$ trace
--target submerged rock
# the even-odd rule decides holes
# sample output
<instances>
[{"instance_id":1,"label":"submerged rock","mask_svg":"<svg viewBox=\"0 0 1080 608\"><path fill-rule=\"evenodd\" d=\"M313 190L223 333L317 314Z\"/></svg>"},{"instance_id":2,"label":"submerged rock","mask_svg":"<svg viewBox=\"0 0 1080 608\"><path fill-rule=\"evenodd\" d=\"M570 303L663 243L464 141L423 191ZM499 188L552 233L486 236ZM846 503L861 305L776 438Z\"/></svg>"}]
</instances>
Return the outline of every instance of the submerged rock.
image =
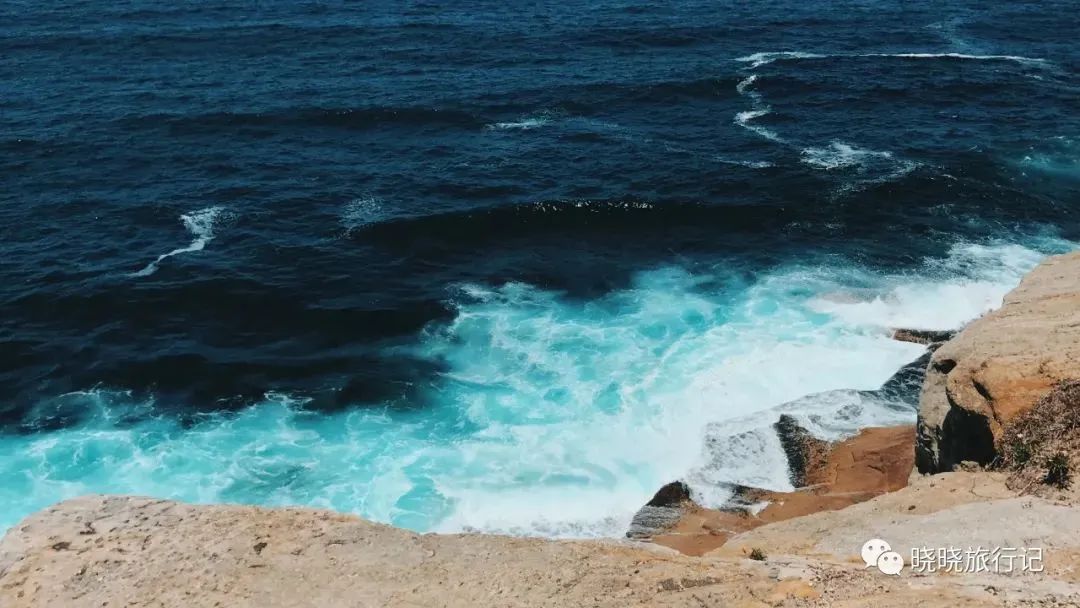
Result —
<instances>
[{"instance_id":1,"label":"submerged rock","mask_svg":"<svg viewBox=\"0 0 1080 608\"><path fill-rule=\"evenodd\" d=\"M808 431L799 425L795 418L784 413L773 426L777 433L787 458L790 481L795 488L800 488L806 486L815 469L819 469L825 465L830 447L829 442L816 438Z\"/></svg>"},{"instance_id":2,"label":"submerged rock","mask_svg":"<svg viewBox=\"0 0 1080 608\"><path fill-rule=\"evenodd\" d=\"M924 380L927 367L934 351L930 349L913 361L907 364L890 377L878 390L869 392L877 395L886 400L896 403L910 403L913 407L917 404Z\"/></svg>"},{"instance_id":3,"label":"submerged rock","mask_svg":"<svg viewBox=\"0 0 1080 608\"><path fill-rule=\"evenodd\" d=\"M952 338L958 332L955 330L933 330L902 328L898 328L893 330L892 338L895 340L927 345L935 347Z\"/></svg>"}]
</instances>

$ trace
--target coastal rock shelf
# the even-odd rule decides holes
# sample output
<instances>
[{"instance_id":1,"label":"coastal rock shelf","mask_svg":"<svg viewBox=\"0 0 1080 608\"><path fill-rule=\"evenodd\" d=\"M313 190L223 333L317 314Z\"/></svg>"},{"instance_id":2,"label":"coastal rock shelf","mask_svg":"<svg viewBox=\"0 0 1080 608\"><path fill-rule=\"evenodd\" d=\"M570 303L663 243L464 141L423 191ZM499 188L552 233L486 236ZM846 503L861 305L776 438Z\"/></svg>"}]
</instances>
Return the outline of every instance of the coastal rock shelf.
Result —
<instances>
[{"instance_id":1,"label":"coastal rock shelf","mask_svg":"<svg viewBox=\"0 0 1080 608\"><path fill-rule=\"evenodd\" d=\"M848 508L783 521L737 535L725 546L702 557L686 556L653 544L624 541L556 541L475 534L421 535L329 511L190 504L136 497L93 496L70 500L26 518L0 542L0 606L7 608L97 608L113 606L188 608L308 607L327 608L443 606L448 607L635 607L732 606L755 607L794 605L952 608L959 606L1025 605L1047 598L1080 600L1074 573L1080 548L1080 518L1075 509L1032 497L1016 498L997 474L952 473L919 479L909 487ZM1020 542L1047 547L1046 572L1018 577L999 574L890 576L863 567L857 551L865 539L885 537L896 547L952 545L1013 546ZM763 562L746 558L755 548L763 553Z\"/></svg>"},{"instance_id":2,"label":"coastal rock shelf","mask_svg":"<svg viewBox=\"0 0 1080 608\"><path fill-rule=\"evenodd\" d=\"M905 487L912 467L912 443L915 430L910 426L865 429L857 435L831 445L809 435L789 417L783 416L775 426L783 439L796 491L778 492L758 488L738 487L728 506L722 509L705 509L686 497L655 506L661 493L638 512L627 536L633 538L645 538L688 555L701 555L720 547L734 536L760 526L823 511L841 509ZM666 489L679 484L667 484Z\"/></svg>"}]
</instances>

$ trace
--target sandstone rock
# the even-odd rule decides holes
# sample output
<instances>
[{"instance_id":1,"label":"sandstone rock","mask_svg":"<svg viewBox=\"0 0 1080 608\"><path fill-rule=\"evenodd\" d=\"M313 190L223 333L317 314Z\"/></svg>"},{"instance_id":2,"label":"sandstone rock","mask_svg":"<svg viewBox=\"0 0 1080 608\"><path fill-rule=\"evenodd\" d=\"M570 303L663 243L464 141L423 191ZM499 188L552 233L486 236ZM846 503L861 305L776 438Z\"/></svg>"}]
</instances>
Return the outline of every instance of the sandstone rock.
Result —
<instances>
[{"instance_id":1,"label":"sandstone rock","mask_svg":"<svg viewBox=\"0 0 1080 608\"><path fill-rule=\"evenodd\" d=\"M420 535L341 514L309 509L268 509L223 505L193 505L145 498L96 496L71 500L36 514L15 526L0 543L0 605L4 608L94 608L124 606L175 608L321 608L396 607L604 608L797 605L889 608L1030 605L1029 600L1047 600L1048 605L1065 605L1076 586L1060 578L990 576L892 577L863 569L855 556L868 531L886 533L897 544L909 539L894 528L901 523L918 534L910 540L955 541L971 539L971 522L980 520L979 511L943 512L938 521L876 508L861 509L851 529L841 513L825 514L837 520L825 530L804 527L765 537L759 544L768 552L768 564L747 560L743 554L688 557L646 544L604 541L556 541L477 534ZM1056 540L1046 568L1058 576L1069 576L1078 528L1065 511L1038 504L1026 510L1014 501L990 512L996 517L984 528L994 542L1018 542L1013 536ZM791 549L805 537L816 539L822 549L793 556ZM973 485L965 480L938 497L952 500ZM61 542L70 544L66 551L51 548ZM932 536L935 530L947 530L949 537ZM90 522L97 534L82 534ZM933 502L933 495L920 497L924 505Z\"/></svg>"},{"instance_id":2,"label":"sandstone rock","mask_svg":"<svg viewBox=\"0 0 1080 608\"><path fill-rule=\"evenodd\" d=\"M732 538L718 553L739 553L743 548L758 547L770 554L794 551L858 558L859 546L868 539L881 538L905 550L919 546L1046 547L1047 554L1053 552L1049 547L1080 546L1080 510L1033 497L1020 497L1007 487L1005 473L957 472L937 476L917 477L911 485L844 509L818 513L757 528Z\"/></svg>"},{"instance_id":3,"label":"sandstone rock","mask_svg":"<svg viewBox=\"0 0 1080 608\"><path fill-rule=\"evenodd\" d=\"M649 502L635 513L625 536L634 539L649 539L670 533L686 519L710 511L701 507L693 501L690 489L684 482L676 481L667 484L660 489ZM819 480L827 477L828 460L831 447L829 442L814 437L791 416L783 413L773 427L779 438L787 458L790 478L793 485L798 488L805 486L809 479ZM735 485L733 495L721 512L731 513L734 520L743 520L756 504L769 501L785 493L770 492L762 489ZM741 524L723 531L728 533L735 529L745 529ZM714 540L702 546L711 545Z\"/></svg>"},{"instance_id":4,"label":"sandstone rock","mask_svg":"<svg viewBox=\"0 0 1080 608\"><path fill-rule=\"evenodd\" d=\"M921 473L934 473L953 470L961 461L972 461L985 466L996 458L1003 425L1030 407L1060 381L1080 378L1080 252L1049 258L1023 279L1021 285L1007 295L1001 308L978 319L938 349L931 358L921 395L915 465Z\"/></svg>"},{"instance_id":5,"label":"sandstone rock","mask_svg":"<svg viewBox=\"0 0 1080 608\"><path fill-rule=\"evenodd\" d=\"M684 506L678 521L666 529L652 535L652 542L675 549L689 555L701 555L722 546L732 536L760 526L824 511L841 509L905 487L913 465L914 453L912 448L915 431L912 426L865 429L855 436L827 447L823 455L812 459L805 473L808 486L792 492L777 492L757 488L737 487L728 507L723 509L705 509L691 503Z\"/></svg>"}]
</instances>

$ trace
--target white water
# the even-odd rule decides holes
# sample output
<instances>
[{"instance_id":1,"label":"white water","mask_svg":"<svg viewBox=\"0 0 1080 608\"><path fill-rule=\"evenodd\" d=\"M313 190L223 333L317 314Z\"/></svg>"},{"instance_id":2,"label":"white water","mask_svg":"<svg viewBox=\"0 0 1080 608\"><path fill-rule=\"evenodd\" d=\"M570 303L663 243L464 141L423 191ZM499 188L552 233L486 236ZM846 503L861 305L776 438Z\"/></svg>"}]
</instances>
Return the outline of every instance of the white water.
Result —
<instances>
[{"instance_id":1,"label":"white water","mask_svg":"<svg viewBox=\"0 0 1080 608\"><path fill-rule=\"evenodd\" d=\"M815 147L802 150L802 158L803 162L815 167L828 170L851 167L864 168L872 164L883 161L892 162L893 154L887 151L877 151L861 149L843 142L835 141L828 146L819 148Z\"/></svg>"},{"instance_id":2,"label":"white water","mask_svg":"<svg viewBox=\"0 0 1080 608\"><path fill-rule=\"evenodd\" d=\"M768 114L772 111L767 107L759 107L761 108L737 113L734 122L738 125L751 131L767 139L777 142L783 142L784 140L772 130L752 123L756 119Z\"/></svg>"},{"instance_id":3,"label":"white water","mask_svg":"<svg viewBox=\"0 0 1080 608\"><path fill-rule=\"evenodd\" d=\"M769 64L779 60L816 59L829 57L829 55L796 51L779 51L777 52L758 52L742 57L736 58L736 61L750 63L749 69L753 70L761 66Z\"/></svg>"},{"instance_id":4,"label":"white water","mask_svg":"<svg viewBox=\"0 0 1080 608\"><path fill-rule=\"evenodd\" d=\"M759 78L756 74L751 74L736 84L736 89L739 94L751 100L753 109L737 113L734 120L735 124L753 132L765 138L778 143L784 143L783 139L772 130L757 124L753 124L753 121L771 113L771 107L764 102L761 94L752 88Z\"/></svg>"},{"instance_id":5,"label":"white water","mask_svg":"<svg viewBox=\"0 0 1080 608\"><path fill-rule=\"evenodd\" d=\"M864 426L914 420L910 405L899 408L844 389L875 389L922 348L889 339L889 326L949 329L997 305L1006 291L1047 252L1072 246L1067 243L1040 240L1036 249L1014 244L962 244L910 274L889 275L858 267L788 266L747 281L744 274L725 268L693 274L674 266L642 272L630 286L597 299L579 300L517 282L494 287L464 285L451 295L458 312L452 323L430 327L410 350L418 356L443 362L448 371L423 391L424 407L405 411L370 406L325 415L303 411L301 399L275 394L235 415L213 415L187 427L126 394L103 391L70 394L40 405L43 417L53 410L92 412L81 424L56 431L0 437L0 529L56 500L89 492L135 493L195 501L324 506L419 530L452 531L470 529L556 536L620 536L633 512L663 483L685 477L707 503L725 499L724 483L739 482L782 488L787 484L784 460L770 426L782 410L793 413L818 434L836 438Z\"/></svg>"},{"instance_id":6,"label":"white water","mask_svg":"<svg viewBox=\"0 0 1080 608\"><path fill-rule=\"evenodd\" d=\"M551 124L553 120L564 117L564 113L557 111L545 110L534 114L521 117L519 120L493 123L487 125L487 129L498 130L520 130L525 131L540 128Z\"/></svg>"},{"instance_id":7,"label":"white water","mask_svg":"<svg viewBox=\"0 0 1080 608\"><path fill-rule=\"evenodd\" d=\"M749 69L753 69L779 61L795 61L809 59L825 59L863 57L897 58L906 59L946 59L984 61L1007 61L1037 66L1044 66L1050 64L1046 59L1009 55L984 55L949 52L941 53L854 53L824 54L796 51L778 51L774 52L759 52L734 59L737 61L750 64Z\"/></svg>"},{"instance_id":8,"label":"white water","mask_svg":"<svg viewBox=\"0 0 1080 608\"><path fill-rule=\"evenodd\" d=\"M380 222L385 220L391 216L383 200L377 197L368 196L354 199L344 205L341 216L341 224L349 231Z\"/></svg>"},{"instance_id":9,"label":"white water","mask_svg":"<svg viewBox=\"0 0 1080 608\"><path fill-rule=\"evenodd\" d=\"M754 86L759 80L759 75L753 72L758 68L780 61L789 61L875 57L897 59L945 59L979 61L1008 61L1030 66L1047 67L1052 65L1044 59L1007 55L981 55L957 53L872 53L850 54L825 54L797 51L777 51L773 52L759 52L736 58L735 61L749 64L746 69L750 74L735 85L738 94L750 100L752 109L737 113L734 120L736 124L776 143L787 144L786 139L774 131L752 122L771 113L773 108L766 103L761 93L755 90ZM827 147L811 146L802 148L803 159L810 164L825 168L855 165L857 148L841 142L834 142ZM898 159L893 170L873 179L872 183L888 181L905 175L918 165L912 161ZM886 152L859 151L863 160L870 155L886 155L891 154Z\"/></svg>"},{"instance_id":10,"label":"white water","mask_svg":"<svg viewBox=\"0 0 1080 608\"><path fill-rule=\"evenodd\" d=\"M161 262L168 258L181 254L195 252L203 250L207 244L214 239L214 225L224 211L222 207L210 207L190 213L181 215L180 219L193 238L189 245L171 251L159 256L142 269L129 275L135 277L143 277L152 275L157 271Z\"/></svg>"},{"instance_id":11,"label":"white water","mask_svg":"<svg viewBox=\"0 0 1080 608\"><path fill-rule=\"evenodd\" d=\"M878 151L860 148L840 141L834 141L824 147L807 147L800 152L802 162L813 167L827 171L838 170L849 170L855 172L855 179L849 180L840 188L840 192L849 192L871 184L882 183L900 178L914 170L919 166L917 162L897 157L890 151Z\"/></svg>"},{"instance_id":12,"label":"white water","mask_svg":"<svg viewBox=\"0 0 1080 608\"><path fill-rule=\"evenodd\" d=\"M1016 164L1028 175L1048 174L1058 177L1065 177L1080 181L1080 147L1073 138L1065 136L1056 136L1035 146L1031 146L1025 155Z\"/></svg>"},{"instance_id":13,"label":"white water","mask_svg":"<svg viewBox=\"0 0 1080 608\"><path fill-rule=\"evenodd\" d=\"M826 145L800 145L790 142L773 130L753 122L772 113L772 107L765 102L763 95L753 87L759 82L759 74L752 73L736 84L737 93L750 100L752 109L736 113L734 123L773 142L799 149L802 162L813 167L826 170L843 169L853 169L860 175L838 187L837 194L849 193L874 184L884 183L901 178L919 167L919 162L897 157L892 152L864 149L842 141L833 141ZM761 52L737 58L736 61L748 63L748 71L779 61L788 61L852 57L877 57L901 59L928 59L1005 60L1028 64L1043 64L1045 60L1003 55L971 55L955 53L875 53L840 55L828 55L795 51Z\"/></svg>"}]
</instances>

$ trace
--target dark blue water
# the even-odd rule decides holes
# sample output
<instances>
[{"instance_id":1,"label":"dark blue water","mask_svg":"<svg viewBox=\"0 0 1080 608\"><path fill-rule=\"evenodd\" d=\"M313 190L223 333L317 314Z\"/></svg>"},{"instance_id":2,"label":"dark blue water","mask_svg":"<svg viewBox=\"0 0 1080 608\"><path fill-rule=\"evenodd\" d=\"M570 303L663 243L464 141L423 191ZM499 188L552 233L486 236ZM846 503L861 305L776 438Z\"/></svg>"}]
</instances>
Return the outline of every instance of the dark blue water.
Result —
<instances>
[{"instance_id":1,"label":"dark blue water","mask_svg":"<svg viewBox=\"0 0 1080 608\"><path fill-rule=\"evenodd\" d=\"M194 500L327 506L422 530L479 528L554 534L617 534L629 513L661 483L682 476L719 501L724 483L787 484L768 426L779 405L816 394L789 407L824 436L848 433L862 425L914 419L912 394L877 402L842 389L874 389L919 351L887 341L889 326L955 327L993 305L1042 255L1070 249L1080 236L1079 14L1073 2L828 3L602 2L423 2L103 3L8 0L0 15L0 527L63 497L89 492L133 492Z\"/></svg>"}]
</instances>

